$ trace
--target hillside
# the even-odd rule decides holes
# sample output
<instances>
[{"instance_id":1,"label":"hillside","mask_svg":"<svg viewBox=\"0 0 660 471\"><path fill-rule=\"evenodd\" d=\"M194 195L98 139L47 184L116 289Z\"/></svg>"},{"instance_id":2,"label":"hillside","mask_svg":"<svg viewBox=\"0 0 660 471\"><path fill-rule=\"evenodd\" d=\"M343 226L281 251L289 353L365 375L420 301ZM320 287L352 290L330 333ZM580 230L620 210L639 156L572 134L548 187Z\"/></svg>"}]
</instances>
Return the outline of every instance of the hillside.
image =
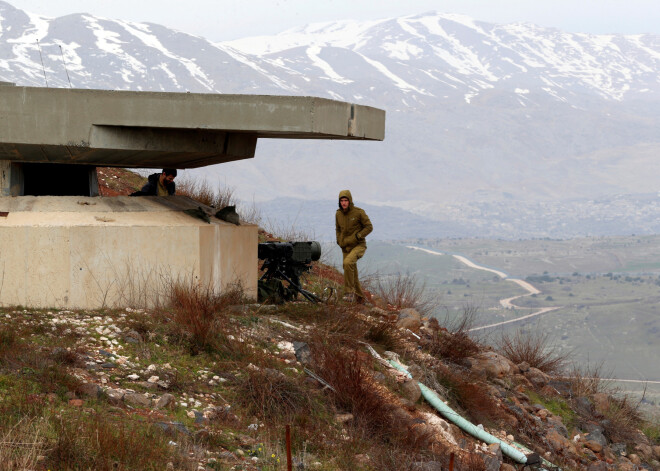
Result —
<instances>
[{"instance_id":1,"label":"hillside","mask_svg":"<svg viewBox=\"0 0 660 471\"><path fill-rule=\"evenodd\" d=\"M641 418L635 403L623 396L612 395L594 376L598 370L562 369L565 358L536 337L516 338L494 351L467 335L471 313L466 312L465 322L444 326L424 315L428 308L409 279L401 278L399 284L372 287L371 303L364 305L345 304L331 296L327 303L258 304L243 298L239 286L220 293L172 282L151 310L135 306L95 311L32 310L21 307L0 309L0 459L5 469L63 470L74 469L284 470L287 462L286 425L290 426L292 464L297 469L342 470L516 470L512 455L528 460L529 468L590 469L657 469L660 464L660 427ZM341 277L330 268L317 264L306 279L306 288L327 298L328 288L336 288ZM498 444L485 445L448 420L458 414L473 423L474 433L488 432ZM101 184L107 192L108 181L141 182L120 170L99 169ZM436 407L454 410L442 416L431 406L436 394ZM399 371L403 364L412 377ZM540 456L545 462L531 465ZM130 182L121 191L130 191Z\"/></svg>"},{"instance_id":2,"label":"hillside","mask_svg":"<svg viewBox=\"0 0 660 471\"><path fill-rule=\"evenodd\" d=\"M373 299L384 307L297 303L282 305L255 304L242 300L238 290L218 296L192 287L175 286L168 307L152 310L51 311L16 308L0 310L0 379L2 386L0 459L7 469L286 469L285 425L291 425L293 463L296 469L395 470L447 469L452 461L455 470L515 469L496 444L487 447L441 417L422 399L418 381L432 389L456 411L507 444L523 443L542 457L564 469L658 469L660 454L657 425L644 425L629 400L608 396L598 383L584 375L570 380L554 378L534 367L550 368L534 361L552 359L552 353L516 363L471 341L462 330L449 331L411 309L396 309ZM384 362L382 357L398 359L413 375L413 381ZM313 274L306 285L315 291L335 283Z\"/></svg>"}]
</instances>

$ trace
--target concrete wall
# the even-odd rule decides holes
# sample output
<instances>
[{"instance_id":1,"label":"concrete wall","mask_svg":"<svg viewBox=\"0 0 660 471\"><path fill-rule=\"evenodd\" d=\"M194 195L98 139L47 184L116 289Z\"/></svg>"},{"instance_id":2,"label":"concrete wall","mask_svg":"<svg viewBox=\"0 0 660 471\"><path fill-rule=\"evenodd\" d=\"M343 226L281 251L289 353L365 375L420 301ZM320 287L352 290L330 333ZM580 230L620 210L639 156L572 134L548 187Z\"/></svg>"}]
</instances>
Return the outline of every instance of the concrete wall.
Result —
<instances>
[{"instance_id":1,"label":"concrete wall","mask_svg":"<svg viewBox=\"0 0 660 471\"><path fill-rule=\"evenodd\" d=\"M248 296L256 297L257 271L257 227L253 225L236 226L213 218L210 224L184 213L183 209L200 206L185 197L156 198L21 197L17 198L0 198L0 306L22 305L31 307L76 308L93 309L105 307L151 306L167 302L168 287L172 282L197 283L219 290L237 282L243 286Z\"/></svg>"}]
</instances>

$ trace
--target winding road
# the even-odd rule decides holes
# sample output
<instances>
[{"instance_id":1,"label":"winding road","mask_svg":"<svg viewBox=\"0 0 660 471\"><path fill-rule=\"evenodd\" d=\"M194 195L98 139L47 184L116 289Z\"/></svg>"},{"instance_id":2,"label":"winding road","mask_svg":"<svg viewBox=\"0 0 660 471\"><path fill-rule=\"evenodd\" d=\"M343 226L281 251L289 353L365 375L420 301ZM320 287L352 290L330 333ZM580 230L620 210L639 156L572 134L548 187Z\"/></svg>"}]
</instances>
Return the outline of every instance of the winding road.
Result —
<instances>
[{"instance_id":1,"label":"winding road","mask_svg":"<svg viewBox=\"0 0 660 471\"><path fill-rule=\"evenodd\" d=\"M507 274L501 271L478 265L472 261L463 256L454 254L453 257L471 268L487 271L495 274L505 280L515 283L527 291L525 294L499 300L501 307L508 309L531 309L514 305L512 301L523 297L541 293L542 292L528 282L520 279L509 278ZM546 307L526 315L505 321L491 324L470 329L469 332L487 329L536 317L561 308L560 305L555 307ZM611 378L598 378L602 381L612 381L628 383L651 384L660 384L660 381L638 380ZM433 255L448 255L448 254L414 246L406 246L407 248L424 252Z\"/></svg>"},{"instance_id":2,"label":"winding road","mask_svg":"<svg viewBox=\"0 0 660 471\"><path fill-rule=\"evenodd\" d=\"M542 292L528 282L521 279L511 278L505 273L501 271L479 265L461 255L454 254L453 257L469 267L475 269L491 272L505 280L516 284L528 292L525 294L499 300L501 306L506 309L531 309L513 304L513 301L520 298L542 293ZM542 315L561 308L560 305L555 307L545 307L538 310L527 315L504 321L470 329L471 332L497 327L503 325L521 321ZM407 248L420 251L434 255L447 255L444 253L435 251L428 249L412 246L406 246Z\"/></svg>"}]
</instances>

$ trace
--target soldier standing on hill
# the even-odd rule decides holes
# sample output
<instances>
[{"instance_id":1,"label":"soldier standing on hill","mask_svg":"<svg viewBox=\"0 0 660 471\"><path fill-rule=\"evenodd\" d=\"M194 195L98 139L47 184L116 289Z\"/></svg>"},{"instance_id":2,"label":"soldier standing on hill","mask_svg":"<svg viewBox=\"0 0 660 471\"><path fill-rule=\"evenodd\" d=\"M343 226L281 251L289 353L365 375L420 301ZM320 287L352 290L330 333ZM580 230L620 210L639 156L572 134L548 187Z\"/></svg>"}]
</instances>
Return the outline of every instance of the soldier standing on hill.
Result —
<instances>
[{"instance_id":1,"label":"soldier standing on hill","mask_svg":"<svg viewBox=\"0 0 660 471\"><path fill-rule=\"evenodd\" d=\"M336 232L337 244L342 248L344 276L344 301L362 303L366 300L358 278L357 262L365 253L367 248L365 237L374 230L369 218L364 210L354 206L350 190L344 190L339 193L339 208L336 213Z\"/></svg>"}]
</instances>

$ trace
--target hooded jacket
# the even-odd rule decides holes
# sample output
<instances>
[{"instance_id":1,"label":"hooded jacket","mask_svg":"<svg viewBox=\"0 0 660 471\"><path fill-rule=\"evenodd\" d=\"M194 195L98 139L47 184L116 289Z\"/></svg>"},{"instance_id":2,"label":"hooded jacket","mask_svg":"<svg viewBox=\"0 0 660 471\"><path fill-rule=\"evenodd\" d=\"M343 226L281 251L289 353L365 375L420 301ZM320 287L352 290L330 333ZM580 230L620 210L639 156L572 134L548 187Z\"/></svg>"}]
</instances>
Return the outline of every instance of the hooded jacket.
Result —
<instances>
[{"instance_id":1,"label":"hooded jacket","mask_svg":"<svg viewBox=\"0 0 660 471\"><path fill-rule=\"evenodd\" d=\"M162 172L160 173L156 173L149 175L147 183L143 186L139 193L142 195L151 195L158 196L158 189L159 179ZM170 196L175 194L175 190L176 186L174 182L168 184L166 181L165 186Z\"/></svg>"},{"instance_id":2,"label":"hooded jacket","mask_svg":"<svg viewBox=\"0 0 660 471\"><path fill-rule=\"evenodd\" d=\"M343 211L339 202L339 208L336 213L336 231L337 243L346 253L358 245L366 246L365 238L373 229L372 223L364 210L358 207L354 206L351 194L349 190L344 190L339 193L339 199L346 197L349 201L349 206L346 211Z\"/></svg>"}]
</instances>

